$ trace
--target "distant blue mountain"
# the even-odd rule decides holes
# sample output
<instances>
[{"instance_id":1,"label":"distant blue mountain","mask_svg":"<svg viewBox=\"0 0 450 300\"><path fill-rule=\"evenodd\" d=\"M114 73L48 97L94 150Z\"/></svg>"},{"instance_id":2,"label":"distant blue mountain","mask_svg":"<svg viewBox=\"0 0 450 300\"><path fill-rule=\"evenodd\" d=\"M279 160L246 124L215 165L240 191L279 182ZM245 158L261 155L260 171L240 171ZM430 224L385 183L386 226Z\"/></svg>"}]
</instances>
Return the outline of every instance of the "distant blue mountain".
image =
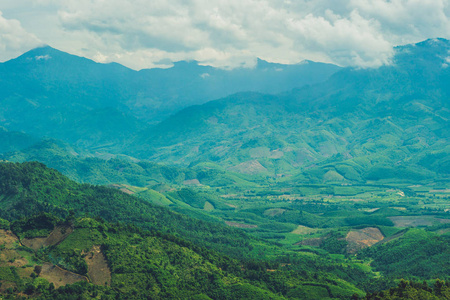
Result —
<instances>
[{"instance_id":1,"label":"distant blue mountain","mask_svg":"<svg viewBox=\"0 0 450 300\"><path fill-rule=\"evenodd\" d=\"M336 65L308 62L296 65L273 64L259 60L255 69L240 68L232 70L226 70L200 65L196 62L178 62L170 69L151 69L135 71L116 63L104 64L97 63L85 58L76 56L46 46L31 50L15 59L0 64L0 104L3 109L0 112L0 125L12 130L24 131L37 136L47 136L61 139L89 147L116 143L142 128L145 124L157 122L187 106L203 103L241 91L254 91L274 93L323 81L341 68Z\"/></svg>"}]
</instances>

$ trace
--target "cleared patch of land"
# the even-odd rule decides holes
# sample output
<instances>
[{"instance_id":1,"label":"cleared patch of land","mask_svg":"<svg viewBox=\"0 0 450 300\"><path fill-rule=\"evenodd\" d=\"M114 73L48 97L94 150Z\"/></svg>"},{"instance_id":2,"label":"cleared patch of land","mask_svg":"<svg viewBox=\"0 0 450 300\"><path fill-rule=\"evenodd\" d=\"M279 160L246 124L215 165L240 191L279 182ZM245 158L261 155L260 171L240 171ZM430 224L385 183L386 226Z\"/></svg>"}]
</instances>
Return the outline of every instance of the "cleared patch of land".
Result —
<instances>
[{"instance_id":1,"label":"cleared patch of land","mask_svg":"<svg viewBox=\"0 0 450 300\"><path fill-rule=\"evenodd\" d=\"M206 211L213 211L215 208L210 202L206 201L204 205L204 208L202 208Z\"/></svg>"},{"instance_id":2,"label":"cleared patch of land","mask_svg":"<svg viewBox=\"0 0 450 300\"><path fill-rule=\"evenodd\" d=\"M0 252L0 265L10 267L23 267L28 264L28 260L19 253L18 253L16 249L19 245L19 241L17 237L10 231L4 230L0 230L0 245L4 245L4 248Z\"/></svg>"},{"instance_id":3,"label":"cleared patch of land","mask_svg":"<svg viewBox=\"0 0 450 300\"><path fill-rule=\"evenodd\" d=\"M253 160L245 162L244 162L240 164L233 167L229 168L230 171L239 173L252 175L257 174L268 172L268 170L263 166L262 166L258 160Z\"/></svg>"},{"instance_id":4,"label":"cleared patch of land","mask_svg":"<svg viewBox=\"0 0 450 300\"><path fill-rule=\"evenodd\" d=\"M301 235L305 235L318 232L319 230L319 229L307 227L308 226L299 225L296 229L291 232L291 233Z\"/></svg>"},{"instance_id":5,"label":"cleared patch of land","mask_svg":"<svg viewBox=\"0 0 450 300\"><path fill-rule=\"evenodd\" d=\"M88 281L88 279L84 276L70 272L50 263L45 263L42 265L42 269L39 276L54 284L55 288L57 288L68 284L72 284L81 281Z\"/></svg>"},{"instance_id":6,"label":"cleared patch of land","mask_svg":"<svg viewBox=\"0 0 450 300\"><path fill-rule=\"evenodd\" d=\"M226 225L233 227L242 228L256 228L259 226L255 225L248 224L242 223L232 222L226 221Z\"/></svg>"},{"instance_id":7,"label":"cleared patch of land","mask_svg":"<svg viewBox=\"0 0 450 300\"><path fill-rule=\"evenodd\" d=\"M6 249L7 248L16 243L18 243L18 238L10 231L0 229L0 243L5 245Z\"/></svg>"},{"instance_id":8,"label":"cleared patch of land","mask_svg":"<svg viewBox=\"0 0 450 300\"><path fill-rule=\"evenodd\" d=\"M384 239L384 236L378 228L372 227L368 227L358 230L353 230L348 233L345 239L348 243L347 250L348 253L355 253L360 250L371 246L379 242Z\"/></svg>"},{"instance_id":9,"label":"cleared patch of land","mask_svg":"<svg viewBox=\"0 0 450 300\"><path fill-rule=\"evenodd\" d=\"M47 238L45 237L39 237L37 238L25 238L21 241L23 245L34 250L37 250L43 247Z\"/></svg>"},{"instance_id":10,"label":"cleared patch of land","mask_svg":"<svg viewBox=\"0 0 450 300\"><path fill-rule=\"evenodd\" d=\"M36 251L37 250L43 247L46 247L56 245L63 241L66 238L73 232L73 229L69 226L58 226L52 231L48 237L44 237L34 238L28 239L26 238L21 241L23 245Z\"/></svg>"},{"instance_id":11,"label":"cleared patch of land","mask_svg":"<svg viewBox=\"0 0 450 300\"><path fill-rule=\"evenodd\" d=\"M88 276L92 283L99 285L111 285L111 272L108 266L107 260L101 250L100 245L94 245L92 249L89 251L85 257L85 260L88 266Z\"/></svg>"},{"instance_id":12,"label":"cleared patch of land","mask_svg":"<svg viewBox=\"0 0 450 300\"><path fill-rule=\"evenodd\" d=\"M183 184L186 185L201 185L198 179L190 179L192 180L187 180L183 181Z\"/></svg>"}]
</instances>

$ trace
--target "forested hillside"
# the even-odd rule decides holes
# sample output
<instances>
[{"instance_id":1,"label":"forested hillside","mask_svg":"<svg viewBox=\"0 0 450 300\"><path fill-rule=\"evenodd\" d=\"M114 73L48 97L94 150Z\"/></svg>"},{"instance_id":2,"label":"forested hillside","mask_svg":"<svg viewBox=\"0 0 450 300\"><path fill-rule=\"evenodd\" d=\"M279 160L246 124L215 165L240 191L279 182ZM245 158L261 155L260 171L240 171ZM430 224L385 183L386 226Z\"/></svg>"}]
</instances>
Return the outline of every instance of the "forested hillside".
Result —
<instances>
[{"instance_id":1,"label":"forested hillside","mask_svg":"<svg viewBox=\"0 0 450 300\"><path fill-rule=\"evenodd\" d=\"M190 218L150 204L112 189L87 185L80 185L37 163L16 164L2 163L0 173L2 208L0 213L3 229L10 229L22 241L22 247L4 240L9 254L16 258L3 261L3 273L12 270L12 275L2 275L2 282L12 287L4 293L22 291L32 295L45 295L50 298L67 293L109 294L140 299L146 289L156 297L178 297L184 293L195 295L201 293L216 299L233 299L257 296L266 299L291 298L297 295L324 293L330 297L344 299L355 293L362 295L362 291L356 286L365 286L372 275L359 265L331 261L325 257L312 257L307 254L282 251L280 247L252 237L239 230ZM105 287L80 284L71 288L54 290L48 282L40 280L39 273L51 269L47 263L53 264L79 275L80 282L85 275L91 283L89 261L84 258L93 247L103 253L112 274ZM23 270L12 264L16 259L30 262L22 264ZM34 269L33 280L23 276ZM37 256L37 261L31 258L30 253ZM104 219L120 223L106 223Z\"/></svg>"},{"instance_id":2,"label":"forested hillside","mask_svg":"<svg viewBox=\"0 0 450 300\"><path fill-rule=\"evenodd\" d=\"M0 65L0 299L11 299L449 299L450 266L450 95L449 40L431 39L420 43L396 47L391 62L376 68L343 68L328 64L306 62L295 65L274 64L259 60L254 68L218 69L192 61L175 63L171 68L134 71L118 64L101 64L47 47L35 49Z\"/></svg>"},{"instance_id":3,"label":"forested hillside","mask_svg":"<svg viewBox=\"0 0 450 300\"><path fill-rule=\"evenodd\" d=\"M253 93L238 94L202 105L187 108L162 122L142 132L132 144L126 146L128 153L143 158L187 165L206 160L217 163L233 171L250 174L262 174L270 176L292 174L302 170L302 178L322 182L374 181L381 180L420 181L429 178L448 178L448 153L449 119L450 115L448 82L450 71L441 65L446 62L442 57L450 47L449 40L429 40L418 44L396 48L395 64L375 69L346 69L336 73L327 82L273 96Z\"/></svg>"}]
</instances>

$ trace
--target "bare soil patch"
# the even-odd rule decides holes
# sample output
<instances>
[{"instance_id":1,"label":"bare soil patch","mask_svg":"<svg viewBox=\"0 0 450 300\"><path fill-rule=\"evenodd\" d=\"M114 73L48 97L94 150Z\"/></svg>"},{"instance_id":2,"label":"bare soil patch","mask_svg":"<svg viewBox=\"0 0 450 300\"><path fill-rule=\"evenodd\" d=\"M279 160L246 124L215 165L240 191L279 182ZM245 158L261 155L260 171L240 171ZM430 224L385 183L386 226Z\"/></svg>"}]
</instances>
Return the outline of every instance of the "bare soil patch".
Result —
<instances>
[{"instance_id":1,"label":"bare soil patch","mask_svg":"<svg viewBox=\"0 0 450 300\"><path fill-rule=\"evenodd\" d=\"M88 279L84 276L70 272L50 263L44 263L42 266L42 270L39 276L47 280L51 283L53 283L56 288L69 284L72 284L81 281L88 281Z\"/></svg>"},{"instance_id":2,"label":"bare soil patch","mask_svg":"<svg viewBox=\"0 0 450 300\"><path fill-rule=\"evenodd\" d=\"M135 193L127 188L123 187L119 189L120 191L124 193L129 195L133 195Z\"/></svg>"},{"instance_id":3,"label":"bare soil patch","mask_svg":"<svg viewBox=\"0 0 450 300\"><path fill-rule=\"evenodd\" d=\"M355 253L360 250L371 246L379 242L384 239L384 236L378 228L372 227L368 227L358 230L353 230L348 233L345 239L348 243L347 250L348 253Z\"/></svg>"},{"instance_id":4,"label":"bare soil patch","mask_svg":"<svg viewBox=\"0 0 450 300\"><path fill-rule=\"evenodd\" d=\"M20 268L26 266L28 264L28 260L26 258L22 257L16 259L12 262L8 264L11 266L15 266L13 267Z\"/></svg>"},{"instance_id":5,"label":"bare soil patch","mask_svg":"<svg viewBox=\"0 0 450 300\"><path fill-rule=\"evenodd\" d=\"M242 223L232 222L226 221L226 225L233 227L242 228L256 228L259 226L255 225L248 224Z\"/></svg>"},{"instance_id":6,"label":"bare soil patch","mask_svg":"<svg viewBox=\"0 0 450 300\"><path fill-rule=\"evenodd\" d=\"M48 237L38 238L27 239L27 238L23 239L22 242L23 245L32 249L36 251L37 250L43 247L46 247L56 245L63 241L66 238L73 232L72 228L68 226L58 226L52 231Z\"/></svg>"},{"instance_id":7,"label":"bare soil patch","mask_svg":"<svg viewBox=\"0 0 450 300\"><path fill-rule=\"evenodd\" d=\"M28 260L21 255L16 251L16 247L19 245L19 241L18 237L14 235L11 231L4 230L0 230L0 245L4 245L4 249L0 251L0 264L5 265L9 267L13 266L19 268L24 266L28 264Z\"/></svg>"},{"instance_id":8,"label":"bare soil patch","mask_svg":"<svg viewBox=\"0 0 450 300\"><path fill-rule=\"evenodd\" d=\"M0 230L0 244L4 244L6 249L12 249L13 245L18 243L18 238L10 231L4 230Z\"/></svg>"},{"instance_id":9,"label":"bare soil patch","mask_svg":"<svg viewBox=\"0 0 450 300\"><path fill-rule=\"evenodd\" d=\"M85 257L85 260L88 266L88 276L92 283L99 285L111 285L111 272L108 265L107 261L104 255L101 250L100 246L94 245L92 249L89 251Z\"/></svg>"},{"instance_id":10,"label":"bare soil patch","mask_svg":"<svg viewBox=\"0 0 450 300\"><path fill-rule=\"evenodd\" d=\"M437 231L437 234L442 235L450 232L450 228L445 228L447 229L442 229Z\"/></svg>"},{"instance_id":11,"label":"bare soil patch","mask_svg":"<svg viewBox=\"0 0 450 300\"><path fill-rule=\"evenodd\" d=\"M108 186L119 190L124 193L131 195L135 193L129 189L126 185L116 184L111 184Z\"/></svg>"},{"instance_id":12,"label":"bare soil patch","mask_svg":"<svg viewBox=\"0 0 450 300\"><path fill-rule=\"evenodd\" d=\"M45 237L40 237L38 238L32 238L30 239L26 238L22 239L22 244L25 246L34 250L37 250L43 247L45 242L47 238Z\"/></svg>"},{"instance_id":13,"label":"bare soil patch","mask_svg":"<svg viewBox=\"0 0 450 300\"><path fill-rule=\"evenodd\" d=\"M1 285L0 292L3 292L9 288L15 288L17 285L13 282L8 281L4 280L0 280Z\"/></svg>"}]
</instances>

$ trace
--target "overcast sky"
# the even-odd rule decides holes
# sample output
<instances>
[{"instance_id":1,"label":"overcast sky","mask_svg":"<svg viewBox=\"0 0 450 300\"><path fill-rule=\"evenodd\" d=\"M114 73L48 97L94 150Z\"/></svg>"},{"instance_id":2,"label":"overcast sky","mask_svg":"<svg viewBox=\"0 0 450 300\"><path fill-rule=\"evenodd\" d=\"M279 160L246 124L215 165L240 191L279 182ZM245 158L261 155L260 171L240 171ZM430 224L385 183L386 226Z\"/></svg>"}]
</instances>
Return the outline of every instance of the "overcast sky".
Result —
<instances>
[{"instance_id":1,"label":"overcast sky","mask_svg":"<svg viewBox=\"0 0 450 300\"><path fill-rule=\"evenodd\" d=\"M393 46L421 41L425 39L437 37L450 38L450 0L246 0L23 0L0 0L0 61L11 59L37 46L46 44L63 51L93 59L99 62L115 61L134 69L139 69L165 65L181 60L197 60L202 63L222 67L251 66L257 57L271 62L296 63L305 59L345 65L368 67L389 63Z\"/></svg>"}]
</instances>

